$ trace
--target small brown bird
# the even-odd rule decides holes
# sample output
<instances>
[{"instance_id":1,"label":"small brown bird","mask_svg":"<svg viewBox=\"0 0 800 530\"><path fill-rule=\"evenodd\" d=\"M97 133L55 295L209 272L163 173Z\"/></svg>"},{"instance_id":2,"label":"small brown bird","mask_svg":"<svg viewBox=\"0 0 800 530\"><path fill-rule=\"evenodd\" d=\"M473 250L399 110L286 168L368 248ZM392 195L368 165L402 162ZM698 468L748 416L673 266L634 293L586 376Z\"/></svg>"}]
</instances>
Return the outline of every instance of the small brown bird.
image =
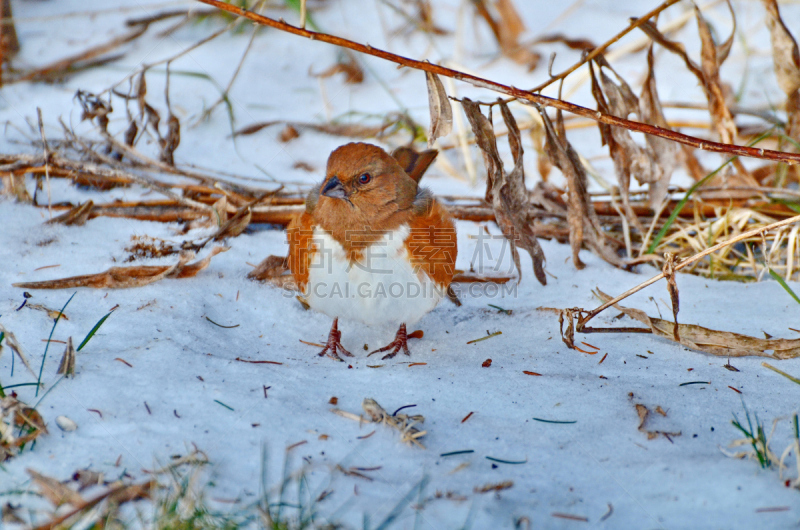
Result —
<instances>
[{"instance_id":1,"label":"small brown bird","mask_svg":"<svg viewBox=\"0 0 800 530\"><path fill-rule=\"evenodd\" d=\"M308 194L305 209L287 228L289 247L288 263L296 283L309 306L334 318L326 346L320 354L342 361L337 353L352 356L341 344L341 333L338 329L338 318L359 321L368 325L400 325L395 338L390 344L369 354L389 351L383 358L392 358L401 350L409 356L406 325L415 323L448 295L448 289L454 273L457 250L455 225L448 213L418 182L436 156L436 151L415 152L408 148L397 149L391 156L379 147L364 143L351 143L334 150L328 160L325 179Z\"/></svg>"}]
</instances>

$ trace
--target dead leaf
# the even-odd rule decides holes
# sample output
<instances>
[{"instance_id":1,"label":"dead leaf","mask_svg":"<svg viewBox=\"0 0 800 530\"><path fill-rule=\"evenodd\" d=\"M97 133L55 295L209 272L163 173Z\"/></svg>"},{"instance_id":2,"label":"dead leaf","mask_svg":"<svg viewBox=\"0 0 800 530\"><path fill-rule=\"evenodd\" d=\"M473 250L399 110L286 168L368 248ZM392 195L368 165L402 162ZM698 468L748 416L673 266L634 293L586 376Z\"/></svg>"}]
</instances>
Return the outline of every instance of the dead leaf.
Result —
<instances>
[{"instance_id":1,"label":"dead leaf","mask_svg":"<svg viewBox=\"0 0 800 530\"><path fill-rule=\"evenodd\" d=\"M547 139L546 150L552 163L561 170L568 182L568 200L567 217L569 228L569 238L574 265L580 270L585 266L579 257L579 251L584 243L604 260L618 267L624 266L624 261L619 258L614 249L610 247L587 191L588 179L586 171L577 154L567 139L563 126L563 122L559 121L559 132L557 135L555 127L544 109L537 105L536 107L543 120Z\"/></svg>"},{"instance_id":2,"label":"dead leaf","mask_svg":"<svg viewBox=\"0 0 800 530\"><path fill-rule=\"evenodd\" d=\"M75 373L76 352L73 343L71 335L68 339L57 373L58 374L62 374L68 377L74 377Z\"/></svg>"},{"instance_id":3,"label":"dead leaf","mask_svg":"<svg viewBox=\"0 0 800 530\"><path fill-rule=\"evenodd\" d=\"M363 82L364 78L364 73L353 53L348 50L344 50L339 60L336 64L317 74L310 73L311 76L321 78L327 78L339 73L344 74L344 81L348 84L359 84Z\"/></svg>"},{"instance_id":4,"label":"dead leaf","mask_svg":"<svg viewBox=\"0 0 800 530\"><path fill-rule=\"evenodd\" d=\"M405 443L412 444L424 449L424 445L418 440L428 433L415 427L424 422L425 418L421 415L409 415L400 413L400 409L391 415L384 409L373 398L365 398L362 403L362 408L368 416L368 421L385 424L399 431L401 435L401 441ZM359 416L348 412L337 409L331 409L332 412L343 417L349 418L360 422L364 421L363 416Z\"/></svg>"},{"instance_id":5,"label":"dead leaf","mask_svg":"<svg viewBox=\"0 0 800 530\"><path fill-rule=\"evenodd\" d=\"M248 279L260 281L267 281L279 287L293 288L294 284L294 278L289 272L288 262L286 257L271 255L258 264L247 276Z\"/></svg>"},{"instance_id":6,"label":"dead leaf","mask_svg":"<svg viewBox=\"0 0 800 530\"><path fill-rule=\"evenodd\" d=\"M29 204L32 202L32 198L25 184L25 179L23 175L15 175L10 172L0 176L2 187L0 193L14 197L16 201L25 204Z\"/></svg>"},{"instance_id":7,"label":"dead leaf","mask_svg":"<svg viewBox=\"0 0 800 530\"><path fill-rule=\"evenodd\" d=\"M12 332L7 329L0 322L0 330L4 335L4 340L0 342L0 356L2 356L3 346L6 345L12 350L12 354L16 354L26 368L32 375L36 376L36 372L34 372L22 350L13 332ZM0 458L0 462L2 462L2 458Z\"/></svg>"},{"instance_id":8,"label":"dead leaf","mask_svg":"<svg viewBox=\"0 0 800 530\"><path fill-rule=\"evenodd\" d=\"M767 24L770 30L774 68L779 86L787 95L786 109L788 120L786 128L786 135L800 142L800 53L797 42L790 32L780 16L777 0L763 0L767 13Z\"/></svg>"},{"instance_id":9,"label":"dead leaf","mask_svg":"<svg viewBox=\"0 0 800 530\"><path fill-rule=\"evenodd\" d=\"M529 71L533 71L539 63L540 55L518 41L526 28L514 5L512 0L496 0L492 3L488 0L474 0L473 3L479 15L485 20L496 39L504 55L517 63L527 66Z\"/></svg>"},{"instance_id":10,"label":"dead leaf","mask_svg":"<svg viewBox=\"0 0 800 530\"><path fill-rule=\"evenodd\" d=\"M488 483L480 487L475 487L474 492L479 494L486 493L494 491L498 492L512 488L515 482L509 480L497 483Z\"/></svg>"},{"instance_id":11,"label":"dead leaf","mask_svg":"<svg viewBox=\"0 0 800 530\"><path fill-rule=\"evenodd\" d=\"M47 429L43 419L37 411L14 397L6 396L0 398L0 463L16 455L21 448L41 435L47 433Z\"/></svg>"},{"instance_id":12,"label":"dead leaf","mask_svg":"<svg viewBox=\"0 0 800 530\"><path fill-rule=\"evenodd\" d=\"M157 485L157 481L153 479L149 481L141 484L132 484L113 491L109 497L110 502L116 504L123 504L123 503L137 500L150 498L150 493Z\"/></svg>"},{"instance_id":13,"label":"dead leaf","mask_svg":"<svg viewBox=\"0 0 800 530\"><path fill-rule=\"evenodd\" d=\"M135 141L138 134L138 126L135 121L131 121L129 126L124 135L124 143L129 147L133 147Z\"/></svg>"},{"instance_id":14,"label":"dead leaf","mask_svg":"<svg viewBox=\"0 0 800 530\"><path fill-rule=\"evenodd\" d=\"M679 310L679 293L676 281L674 268L677 263L676 260L675 255L671 253L664 253L665 262L662 271L667 282L667 286L671 301L674 319L673 334L673 338L676 342L680 342L679 327L677 317Z\"/></svg>"},{"instance_id":15,"label":"dead leaf","mask_svg":"<svg viewBox=\"0 0 800 530\"><path fill-rule=\"evenodd\" d=\"M676 170L679 153L678 144L655 135L646 135L645 140L652 158L652 170L648 173L641 175L634 173L634 176L641 185L647 183L649 187L648 200L650 208L655 210L662 204L666 196L672 173ZM642 92L639 99L640 118L645 123L669 129L657 91L654 70L654 61L653 44L650 45L647 56L648 72L642 87ZM692 150L687 150L690 154Z\"/></svg>"},{"instance_id":16,"label":"dead leaf","mask_svg":"<svg viewBox=\"0 0 800 530\"><path fill-rule=\"evenodd\" d=\"M630 180L633 173L645 179L645 171L649 172L651 157L649 153L635 142L630 132L626 129L598 122L603 145L607 145L615 167L624 209L628 220L641 234L646 231L631 207L629 197ZM627 119L629 114L639 114L639 102L627 83L614 71L601 55L596 58L590 65L592 92L600 112ZM611 80L603 70L605 66L616 76L618 84ZM595 75L594 65L597 66L600 83Z\"/></svg>"},{"instance_id":17,"label":"dead leaf","mask_svg":"<svg viewBox=\"0 0 800 530\"><path fill-rule=\"evenodd\" d=\"M250 206L246 206L235 214L219 228L213 237L213 241L220 241L225 238L238 236L245 230L250 223L252 218L252 210Z\"/></svg>"},{"instance_id":18,"label":"dead leaf","mask_svg":"<svg viewBox=\"0 0 800 530\"><path fill-rule=\"evenodd\" d=\"M678 324L680 343L688 348L718 356L731 357L756 356L767 357L778 359L788 359L800 356L800 339L795 340L783 339L761 339L732 332L714 330L697 325L687 324ZM614 307L630 317L646 325L655 336L674 340L673 322L656 318L649 317L644 311L628 308L615 304ZM597 289L596 293L603 302L609 301L613 298Z\"/></svg>"},{"instance_id":19,"label":"dead leaf","mask_svg":"<svg viewBox=\"0 0 800 530\"><path fill-rule=\"evenodd\" d=\"M74 507L84 505L85 501L80 494L53 478L43 475L32 469L28 468L26 470L38 488L40 493L52 504L57 507L68 503Z\"/></svg>"},{"instance_id":20,"label":"dead leaf","mask_svg":"<svg viewBox=\"0 0 800 530\"><path fill-rule=\"evenodd\" d=\"M107 132L107 128L109 121L108 115L113 111L110 101L107 103L94 94L80 90L78 90L75 96L82 108L81 121L86 120L95 120L103 132Z\"/></svg>"},{"instance_id":21,"label":"dead leaf","mask_svg":"<svg viewBox=\"0 0 800 530\"><path fill-rule=\"evenodd\" d=\"M213 203L212 207L213 209L210 215L212 223L216 226L222 226L228 219L228 203L227 196L225 195Z\"/></svg>"},{"instance_id":22,"label":"dead leaf","mask_svg":"<svg viewBox=\"0 0 800 530\"><path fill-rule=\"evenodd\" d=\"M283 143L288 142L300 136L300 135L296 128L290 125L286 125L277 138Z\"/></svg>"},{"instance_id":23,"label":"dead leaf","mask_svg":"<svg viewBox=\"0 0 800 530\"><path fill-rule=\"evenodd\" d=\"M650 412L648 408L642 404L635 404L635 406L639 420L638 430L641 432L646 434L649 441L659 436L663 436L669 440L673 437L681 436L682 432L667 432L655 430L648 430L645 428L645 424L649 416ZM659 405L656 410L656 411L665 416L667 416Z\"/></svg>"},{"instance_id":24,"label":"dead leaf","mask_svg":"<svg viewBox=\"0 0 800 530\"><path fill-rule=\"evenodd\" d=\"M575 315L575 310L571 309L564 309L559 312L559 317L560 333L562 340L568 348L575 349L574 340L574 335L575 331L574 327ZM567 320L567 328L565 332L564 328L564 321Z\"/></svg>"},{"instance_id":25,"label":"dead leaf","mask_svg":"<svg viewBox=\"0 0 800 530\"><path fill-rule=\"evenodd\" d=\"M170 112L167 119L168 130L167 134L164 138L160 140L161 152L160 157L161 161L171 166L174 166L174 152L180 144L180 123L177 117Z\"/></svg>"},{"instance_id":26,"label":"dead leaf","mask_svg":"<svg viewBox=\"0 0 800 530\"><path fill-rule=\"evenodd\" d=\"M708 101L709 109L713 123L722 143L736 144L737 131L732 115L726 103L719 74L719 68L727 56L736 28L736 21L731 8L734 23L732 33L727 42L718 48L714 42L710 26L703 16L698 6L695 3L694 8L701 40L701 69L703 73L702 81Z\"/></svg>"},{"instance_id":27,"label":"dead leaf","mask_svg":"<svg viewBox=\"0 0 800 530\"><path fill-rule=\"evenodd\" d=\"M496 139L492 124L488 118L481 113L479 105L464 97L462 104L482 154L487 171L486 201L491 204L494 211L497 224L508 241L513 261L518 271L520 281L522 274L517 246L521 247L530 254L536 279L543 285L547 284L544 269L545 256L533 231L534 221L526 187L523 162L523 152L519 129L514 118L504 101L497 99L502 115L508 129L508 139L514 161L514 168L510 173L506 173L498 151Z\"/></svg>"},{"instance_id":28,"label":"dead leaf","mask_svg":"<svg viewBox=\"0 0 800 530\"><path fill-rule=\"evenodd\" d=\"M193 277L208 266L212 257L229 249L225 247L214 247L206 258L192 263L188 263L194 256L194 252L182 252L179 262L172 266L149 266L113 267L104 272L90 275L77 276L54 280L35 282L28 282L13 284L14 287L30 289L59 289L81 287L110 289L139 287L153 283L165 278L172 278L176 279Z\"/></svg>"},{"instance_id":29,"label":"dead leaf","mask_svg":"<svg viewBox=\"0 0 800 530\"><path fill-rule=\"evenodd\" d=\"M452 108L443 84L437 75L429 72L425 72L428 95L430 115L430 124L428 136L428 148L432 147L437 138L445 136L451 132L453 119Z\"/></svg>"},{"instance_id":30,"label":"dead leaf","mask_svg":"<svg viewBox=\"0 0 800 530\"><path fill-rule=\"evenodd\" d=\"M84 203L80 204L63 214L49 220L45 224L54 224L59 223L69 226L73 225L78 226L82 226L88 219L94 207L93 200L89 200Z\"/></svg>"},{"instance_id":31,"label":"dead leaf","mask_svg":"<svg viewBox=\"0 0 800 530\"><path fill-rule=\"evenodd\" d=\"M144 69L138 77L137 77L134 88L135 89L137 102L139 109L140 117L144 117L146 110L146 102L145 98L147 93L147 89L146 76L147 69Z\"/></svg>"},{"instance_id":32,"label":"dead leaf","mask_svg":"<svg viewBox=\"0 0 800 530\"><path fill-rule=\"evenodd\" d=\"M39 432L44 433L48 433L45 422L39 412L33 408L25 406L19 401L15 412L14 421L15 425L22 427L26 427L35 431L37 431L37 437Z\"/></svg>"}]
</instances>

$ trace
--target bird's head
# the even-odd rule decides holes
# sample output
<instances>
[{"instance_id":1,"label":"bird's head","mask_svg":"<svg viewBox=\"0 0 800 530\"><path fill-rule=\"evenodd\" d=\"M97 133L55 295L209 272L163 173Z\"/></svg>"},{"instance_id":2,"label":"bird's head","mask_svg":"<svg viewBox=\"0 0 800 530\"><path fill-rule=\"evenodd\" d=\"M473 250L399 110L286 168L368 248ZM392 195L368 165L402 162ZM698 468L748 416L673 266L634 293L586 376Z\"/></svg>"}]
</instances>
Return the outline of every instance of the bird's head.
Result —
<instances>
[{"instance_id":1,"label":"bird's head","mask_svg":"<svg viewBox=\"0 0 800 530\"><path fill-rule=\"evenodd\" d=\"M327 165L326 176L318 189L318 195L313 206L313 216L321 226L336 235L344 230L363 230L381 232L393 229L408 221L414 213L419 190L417 183L395 159L378 146L362 143L350 143L338 148L331 153Z\"/></svg>"}]
</instances>

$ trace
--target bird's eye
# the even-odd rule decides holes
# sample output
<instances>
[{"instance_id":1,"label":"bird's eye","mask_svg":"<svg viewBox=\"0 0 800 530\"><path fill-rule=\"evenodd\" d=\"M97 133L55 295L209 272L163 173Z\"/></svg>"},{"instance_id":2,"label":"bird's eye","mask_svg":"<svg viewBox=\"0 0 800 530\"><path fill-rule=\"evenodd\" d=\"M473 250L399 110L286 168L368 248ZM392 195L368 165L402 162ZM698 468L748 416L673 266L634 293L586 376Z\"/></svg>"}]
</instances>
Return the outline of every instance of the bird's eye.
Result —
<instances>
[{"instance_id":1,"label":"bird's eye","mask_svg":"<svg viewBox=\"0 0 800 530\"><path fill-rule=\"evenodd\" d=\"M366 184L370 182L372 177L369 173L364 173L358 177L358 180L360 184Z\"/></svg>"}]
</instances>

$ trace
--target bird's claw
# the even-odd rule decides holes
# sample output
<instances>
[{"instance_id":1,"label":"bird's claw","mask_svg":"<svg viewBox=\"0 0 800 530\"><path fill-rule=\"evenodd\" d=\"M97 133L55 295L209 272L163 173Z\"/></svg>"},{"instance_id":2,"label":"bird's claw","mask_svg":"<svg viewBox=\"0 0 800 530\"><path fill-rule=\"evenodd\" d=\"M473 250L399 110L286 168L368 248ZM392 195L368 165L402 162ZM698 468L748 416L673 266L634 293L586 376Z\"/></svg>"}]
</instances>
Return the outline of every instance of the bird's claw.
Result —
<instances>
[{"instance_id":1,"label":"bird's claw","mask_svg":"<svg viewBox=\"0 0 800 530\"><path fill-rule=\"evenodd\" d=\"M389 353L382 357L382 360L391 359L399 352L401 348L406 355L410 357L410 353L407 342L408 338L405 324L403 323L396 334L395 338L391 343L384 347L373 351L368 354L368 357L375 353L380 353L391 350Z\"/></svg>"},{"instance_id":2,"label":"bird's claw","mask_svg":"<svg viewBox=\"0 0 800 530\"><path fill-rule=\"evenodd\" d=\"M325 348L317 355L322 356L326 356L337 361L344 362L344 360L338 355L337 351L349 357L354 356L341 345L341 333L338 329L338 317L334 319L329 335Z\"/></svg>"}]
</instances>

